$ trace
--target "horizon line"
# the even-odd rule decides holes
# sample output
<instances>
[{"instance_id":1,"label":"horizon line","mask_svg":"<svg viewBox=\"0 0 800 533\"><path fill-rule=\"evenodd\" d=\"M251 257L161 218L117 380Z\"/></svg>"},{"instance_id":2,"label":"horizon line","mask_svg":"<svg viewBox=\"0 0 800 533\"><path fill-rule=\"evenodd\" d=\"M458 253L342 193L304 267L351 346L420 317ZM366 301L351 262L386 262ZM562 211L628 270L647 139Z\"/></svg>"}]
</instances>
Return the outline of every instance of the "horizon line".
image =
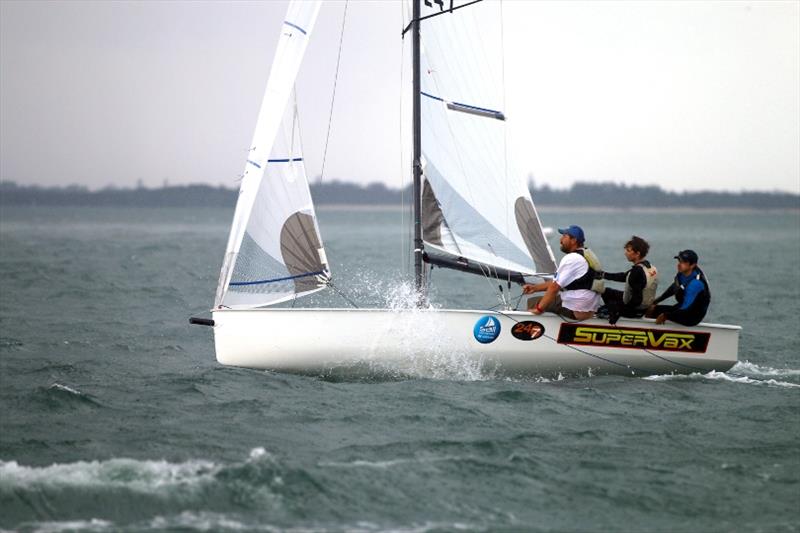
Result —
<instances>
[{"instance_id":1,"label":"horizon line","mask_svg":"<svg viewBox=\"0 0 800 533\"><path fill-rule=\"evenodd\" d=\"M774 194L800 196L800 190L795 191L783 189L704 189L692 190L666 189L660 185L646 184L630 184L623 181L606 180L602 181L586 181L576 180L568 186L562 187L552 186L548 184L538 185L529 181L528 186L529 190L538 191L545 190L567 192L578 186L612 186L630 189L649 189L654 188L666 193L675 194ZM60 185L46 185L38 183L20 183L14 180L0 178L0 189L10 185L21 188L59 189L64 190L72 189L92 193L115 190L121 191L158 190L186 187L206 187L214 189L224 189L235 193L239 186L229 186L204 182L194 182L171 184L166 179L161 186L147 185L143 183L129 185L117 185L110 183L101 187L93 187L87 184L75 183ZM309 188L333 184L356 187L363 189L378 186L393 192L400 192L405 189L411 188L411 183L404 188L392 186L382 181L374 181L367 184L335 178L321 182L317 180L309 180Z\"/></svg>"}]
</instances>

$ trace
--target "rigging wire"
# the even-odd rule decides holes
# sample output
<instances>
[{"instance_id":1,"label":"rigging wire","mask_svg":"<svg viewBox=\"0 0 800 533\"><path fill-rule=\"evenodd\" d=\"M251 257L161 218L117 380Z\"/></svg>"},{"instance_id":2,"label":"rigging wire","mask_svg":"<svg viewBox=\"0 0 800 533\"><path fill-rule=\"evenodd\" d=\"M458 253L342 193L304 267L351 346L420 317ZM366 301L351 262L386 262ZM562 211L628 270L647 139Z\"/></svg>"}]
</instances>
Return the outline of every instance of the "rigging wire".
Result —
<instances>
[{"instance_id":1,"label":"rigging wire","mask_svg":"<svg viewBox=\"0 0 800 533\"><path fill-rule=\"evenodd\" d=\"M323 155L322 166L318 183L321 183L323 180L329 142L331 130L336 90L339 75L339 71L342 48L345 26L347 10L349 0L345 0L342 22L340 33L340 39L337 57L336 69L330 108L328 125Z\"/></svg>"},{"instance_id":2,"label":"rigging wire","mask_svg":"<svg viewBox=\"0 0 800 533\"><path fill-rule=\"evenodd\" d=\"M399 89L399 115L398 119L399 127L399 137L400 179L401 191L400 204L401 223L400 233L401 237L400 242L400 263L404 277L410 273L410 240L410 235L407 235L407 230L405 220L405 193L406 175L404 171L404 148L403 125L404 120L403 111L403 91L404 87L405 35L403 34L401 38L400 49L400 61L399 68L400 72ZM400 15L401 27L405 22L406 2L400 2Z\"/></svg>"},{"instance_id":3,"label":"rigging wire","mask_svg":"<svg viewBox=\"0 0 800 533\"><path fill-rule=\"evenodd\" d=\"M332 279L330 279L325 283L330 287L353 307L358 309L360 307L356 303L343 292L333 283Z\"/></svg>"},{"instance_id":4,"label":"rigging wire","mask_svg":"<svg viewBox=\"0 0 800 533\"><path fill-rule=\"evenodd\" d=\"M502 109L505 114L507 111L505 73L504 35L503 0L500 0L499 4L500 20L500 53L501 83ZM509 234L509 218L510 212L508 202L508 145L507 141L508 131L507 121L503 126L503 151L504 173L505 196L504 200L506 204L505 209L506 220L505 225L506 234Z\"/></svg>"},{"instance_id":5,"label":"rigging wire","mask_svg":"<svg viewBox=\"0 0 800 533\"><path fill-rule=\"evenodd\" d=\"M480 270L484 278L489 284L492 289L496 294L501 303L494 307L507 305L506 304L503 293L495 288L494 281L492 281L492 265L485 265L480 262L476 262L476 264ZM500 280L500 279L495 270L495 279Z\"/></svg>"}]
</instances>

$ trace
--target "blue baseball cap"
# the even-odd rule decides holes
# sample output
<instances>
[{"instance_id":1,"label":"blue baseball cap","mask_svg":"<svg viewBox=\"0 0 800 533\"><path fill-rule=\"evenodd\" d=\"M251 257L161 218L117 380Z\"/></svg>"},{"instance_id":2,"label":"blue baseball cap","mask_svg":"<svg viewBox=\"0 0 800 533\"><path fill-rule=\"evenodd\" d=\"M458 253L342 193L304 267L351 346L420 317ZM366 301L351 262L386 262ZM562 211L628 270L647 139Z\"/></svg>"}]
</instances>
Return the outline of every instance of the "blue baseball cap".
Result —
<instances>
[{"instance_id":1,"label":"blue baseball cap","mask_svg":"<svg viewBox=\"0 0 800 533\"><path fill-rule=\"evenodd\" d=\"M564 229L558 229L558 232L563 235L569 235L574 238L581 243L585 241L584 233L581 227L576 225L571 225Z\"/></svg>"}]
</instances>

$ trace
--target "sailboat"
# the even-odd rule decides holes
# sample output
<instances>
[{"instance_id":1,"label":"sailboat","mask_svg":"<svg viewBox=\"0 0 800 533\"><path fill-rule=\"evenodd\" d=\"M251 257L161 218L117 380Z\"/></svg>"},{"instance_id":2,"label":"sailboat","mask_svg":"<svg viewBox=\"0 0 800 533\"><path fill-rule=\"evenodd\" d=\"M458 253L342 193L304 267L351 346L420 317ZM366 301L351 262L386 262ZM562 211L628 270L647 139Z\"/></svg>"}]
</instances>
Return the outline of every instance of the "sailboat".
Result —
<instances>
[{"instance_id":1,"label":"sailboat","mask_svg":"<svg viewBox=\"0 0 800 533\"><path fill-rule=\"evenodd\" d=\"M308 184L299 133L298 114L291 93L320 9L320 1L294 0L289 3L246 163L211 318L191 321L212 326L217 360L224 365L277 371L319 374L339 369L399 369L447 354L469 362L496 375L646 374L725 371L736 363L740 327L705 323L690 328L674 324L657 325L649 319L621 319L614 327L599 318L576 322L548 313L537 316L507 307L497 310L434 308L426 303L426 268L433 266L453 269L507 283L522 283L526 277L548 277L556 271L555 260L525 181L509 164L505 149L506 119L499 73L465 79L465 74L489 65L480 36L486 9L496 8L496 3L462 0L412 0L411 20L402 35L412 40L413 101L413 257L417 305L402 309L271 307L331 287L332 277Z\"/></svg>"}]
</instances>

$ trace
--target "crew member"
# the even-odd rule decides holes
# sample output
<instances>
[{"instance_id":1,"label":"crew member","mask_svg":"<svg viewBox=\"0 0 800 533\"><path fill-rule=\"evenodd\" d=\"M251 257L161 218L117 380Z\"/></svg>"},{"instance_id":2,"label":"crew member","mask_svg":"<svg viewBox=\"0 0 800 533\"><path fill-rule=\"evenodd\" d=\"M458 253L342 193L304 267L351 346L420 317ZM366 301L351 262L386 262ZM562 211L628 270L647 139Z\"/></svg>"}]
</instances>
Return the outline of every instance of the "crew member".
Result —
<instances>
[{"instance_id":1,"label":"crew member","mask_svg":"<svg viewBox=\"0 0 800 533\"><path fill-rule=\"evenodd\" d=\"M701 322L705 316L711 299L709 284L703 271L697 266L699 256L692 250L685 250L680 252L675 257L677 261L677 273L673 283L662 295L655 299L647 312L647 317L656 317L656 324L662 324L667 320L688 326L694 326ZM678 303L672 306L656 305L673 295Z\"/></svg>"},{"instance_id":2,"label":"crew member","mask_svg":"<svg viewBox=\"0 0 800 533\"><path fill-rule=\"evenodd\" d=\"M623 291L607 288L601 293L604 303L608 306L610 324L615 324L620 317L637 318L643 316L649 307L655 301L658 279L657 269L650 262L645 259L649 250L649 244L643 238L633 235L624 247L625 258L634 265L626 272L611 273L603 272L603 278L607 280L626 283Z\"/></svg>"},{"instance_id":3,"label":"crew member","mask_svg":"<svg viewBox=\"0 0 800 533\"><path fill-rule=\"evenodd\" d=\"M547 310L575 320L582 320L592 317L602 301L598 293L591 290L597 274L584 256L584 233L581 227L572 225L567 228L558 230L561 235L560 244L561 249L566 255L561 259L554 279L537 284L523 284L523 293L528 294L544 291L544 295L539 298L528 299L528 309L535 314L541 314Z\"/></svg>"}]
</instances>

